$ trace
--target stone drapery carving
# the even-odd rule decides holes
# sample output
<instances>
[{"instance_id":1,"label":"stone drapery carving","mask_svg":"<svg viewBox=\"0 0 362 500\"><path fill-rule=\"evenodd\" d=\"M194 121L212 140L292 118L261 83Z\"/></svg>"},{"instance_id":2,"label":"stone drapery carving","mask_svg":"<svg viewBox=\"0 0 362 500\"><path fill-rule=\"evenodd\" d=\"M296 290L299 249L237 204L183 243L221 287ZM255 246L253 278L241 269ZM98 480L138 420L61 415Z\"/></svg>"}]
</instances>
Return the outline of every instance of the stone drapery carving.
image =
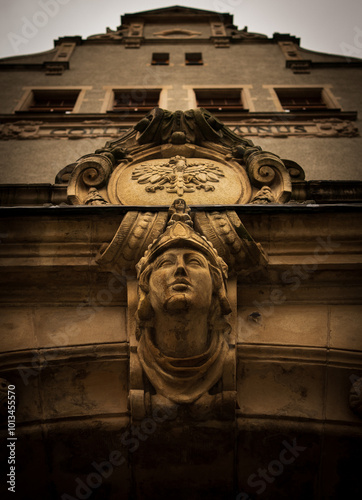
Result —
<instances>
[{"instance_id":1,"label":"stone drapery carving","mask_svg":"<svg viewBox=\"0 0 362 500\"><path fill-rule=\"evenodd\" d=\"M128 211L124 217L115 235L109 244L104 244L98 253L97 262L102 268L111 270L115 269L119 272L133 273L136 265L146 250L165 230L169 218L169 225L179 222L194 227L197 232L211 242L213 246L229 267L229 274L244 276L255 272L266 265L267 257L260 244L256 243L246 229L237 214L233 211L220 212L216 211L209 212L201 211L188 215L189 209L183 199L176 199L167 213L163 211L153 212L144 212Z\"/></svg>"},{"instance_id":2,"label":"stone drapery carving","mask_svg":"<svg viewBox=\"0 0 362 500\"><path fill-rule=\"evenodd\" d=\"M104 148L98 150L93 154L85 155L76 162L68 184L68 201L73 204L85 204L91 188L96 188L103 200L108 203L126 205L170 205L176 195L185 199L187 204L246 204L255 199L255 195L265 186L269 188L275 203L286 203L292 194L291 174L285 163L275 154L263 151L249 140L235 134L206 110L200 109L170 112L156 107L130 130L118 139L107 143Z\"/></svg>"}]
</instances>

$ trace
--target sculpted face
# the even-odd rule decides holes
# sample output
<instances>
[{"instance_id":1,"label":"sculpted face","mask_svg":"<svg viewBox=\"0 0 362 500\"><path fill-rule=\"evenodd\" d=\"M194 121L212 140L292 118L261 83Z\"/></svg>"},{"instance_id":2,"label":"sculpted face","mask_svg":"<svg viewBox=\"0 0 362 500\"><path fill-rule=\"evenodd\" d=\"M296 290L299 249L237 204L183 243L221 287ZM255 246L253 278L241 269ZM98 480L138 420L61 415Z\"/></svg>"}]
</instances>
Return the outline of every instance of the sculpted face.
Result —
<instances>
[{"instance_id":1,"label":"sculpted face","mask_svg":"<svg viewBox=\"0 0 362 500\"><path fill-rule=\"evenodd\" d=\"M149 296L150 302L155 312L160 311L165 311L177 313L193 308L202 311L207 311L210 307L212 298L213 286L207 259L201 253L191 249L176 249L166 251L156 259L149 281Z\"/></svg>"}]
</instances>

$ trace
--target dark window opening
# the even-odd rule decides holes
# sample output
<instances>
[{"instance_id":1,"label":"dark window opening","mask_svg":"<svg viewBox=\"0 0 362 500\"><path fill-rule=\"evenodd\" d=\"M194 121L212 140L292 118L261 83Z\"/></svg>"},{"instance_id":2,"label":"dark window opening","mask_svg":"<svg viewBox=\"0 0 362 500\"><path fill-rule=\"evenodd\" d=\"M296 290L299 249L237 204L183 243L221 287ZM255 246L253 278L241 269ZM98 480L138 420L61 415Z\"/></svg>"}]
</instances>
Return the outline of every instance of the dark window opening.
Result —
<instances>
[{"instance_id":1,"label":"dark window opening","mask_svg":"<svg viewBox=\"0 0 362 500\"><path fill-rule=\"evenodd\" d=\"M159 100L160 90L132 89L134 90L114 90L114 98L112 111L116 112L127 111L131 111L136 112L141 111L143 112L152 110L154 107L158 107Z\"/></svg>"},{"instance_id":2,"label":"dark window opening","mask_svg":"<svg viewBox=\"0 0 362 500\"><path fill-rule=\"evenodd\" d=\"M53 112L64 113L72 111L78 98L79 92L78 90L32 90L32 99L26 111L37 112Z\"/></svg>"},{"instance_id":3,"label":"dark window opening","mask_svg":"<svg viewBox=\"0 0 362 500\"><path fill-rule=\"evenodd\" d=\"M152 65L168 65L169 63L169 53L153 53L152 58Z\"/></svg>"},{"instance_id":4,"label":"dark window opening","mask_svg":"<svg viewBox=\"0 0 362 500\"><path fill-rule=\"evenodd\" d=\"M185 56L185 64L188 65L202 65L203 63L202 57L202 53L186 53Z\"/></svg>"},{"instance_id":5,"label":"dark window opening","mask_svg":"<svg viewBox=\"0 0 362 500\"><path fill-rule=\"evenodd\" d=\"M211 89L207 90L195 90L197 106L204 108L210 111L239 111L244 109L244 107L241 98L241 91L233 89Z\"/></svg>"},{"instance_id":6,"label":"dark window opening","mask_svg":"<svg viewBox=\"0 0 362 500\"><path fill-rule=\"evenodd\" d=\"M321 88L310 89L306 88L294 89L287 88L285 89L275 89L280 102L285 111L321 111L329 108L323 96L323 89Z\"/></svg>"}]
</instances>

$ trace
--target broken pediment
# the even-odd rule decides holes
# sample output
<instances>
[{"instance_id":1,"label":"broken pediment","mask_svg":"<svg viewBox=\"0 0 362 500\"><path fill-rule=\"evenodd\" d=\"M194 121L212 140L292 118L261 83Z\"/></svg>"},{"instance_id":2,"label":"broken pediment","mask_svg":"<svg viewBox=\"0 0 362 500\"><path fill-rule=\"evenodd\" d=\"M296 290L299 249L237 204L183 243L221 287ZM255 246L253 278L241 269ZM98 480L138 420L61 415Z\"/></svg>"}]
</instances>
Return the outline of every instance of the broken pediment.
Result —
<instances>
[{"instance_id":1,"label":"broken pediment","mask_svg":"<svg viewBox=\"0 0 362 500\"><path fill-rule=\"evenodd\" d=\"M284 161L273 153L264 151L249 140L235 134L209 112L201 108L192 110L171 112L156 107L120 138L106 143L104 147L82 157L73 164L67 191L69 203L77 205L91 205L106 204L136 206L163 205L169 206L176 197L182 197L188 205L224 205L258 203L286 203L290 199L292 188L291 181L305 178L302 169L295 162ZM69 168L65 167L58 175L58 179L62 179L63 172L69 177Z\"/></svg>"}]
</instances>

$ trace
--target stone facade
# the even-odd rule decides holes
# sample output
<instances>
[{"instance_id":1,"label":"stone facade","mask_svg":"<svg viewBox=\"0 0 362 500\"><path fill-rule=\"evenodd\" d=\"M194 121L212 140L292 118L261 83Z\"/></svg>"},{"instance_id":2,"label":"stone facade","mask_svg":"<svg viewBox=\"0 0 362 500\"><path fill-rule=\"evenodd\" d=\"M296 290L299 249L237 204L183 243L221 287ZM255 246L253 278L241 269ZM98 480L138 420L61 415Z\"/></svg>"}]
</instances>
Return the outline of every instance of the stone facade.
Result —
<instances>
[{"instance_id":1,"label":"stone facade","mask_svg":"<svg viewBox=\"0 0 362 500\"><path fill-rule=\"evenodd\" d=\"M9 473L11 453L16 453L15 492L21 497L67 500L77 498L156 500L278 498L360 498L361 436L361 186L358 162L361 150L359 127L361 61L305 51L294 36L276 34L272 39L232 26L232 15L176 7L123 16L120 28L82 40L78 37L60 38L49 53L0 60L0 75L3 81L1 136L4 184L0 186L1 346L2 435L13 447L1 450L1 469ZM159 92L159 107L151 106L155 91ZM63 108L50 112L48 101ZM15 410L9 397L16 393ZM288 113L285 95L293 105ZM72 102L74 88L80 91Z\"/></svg>"}]
</instances>

